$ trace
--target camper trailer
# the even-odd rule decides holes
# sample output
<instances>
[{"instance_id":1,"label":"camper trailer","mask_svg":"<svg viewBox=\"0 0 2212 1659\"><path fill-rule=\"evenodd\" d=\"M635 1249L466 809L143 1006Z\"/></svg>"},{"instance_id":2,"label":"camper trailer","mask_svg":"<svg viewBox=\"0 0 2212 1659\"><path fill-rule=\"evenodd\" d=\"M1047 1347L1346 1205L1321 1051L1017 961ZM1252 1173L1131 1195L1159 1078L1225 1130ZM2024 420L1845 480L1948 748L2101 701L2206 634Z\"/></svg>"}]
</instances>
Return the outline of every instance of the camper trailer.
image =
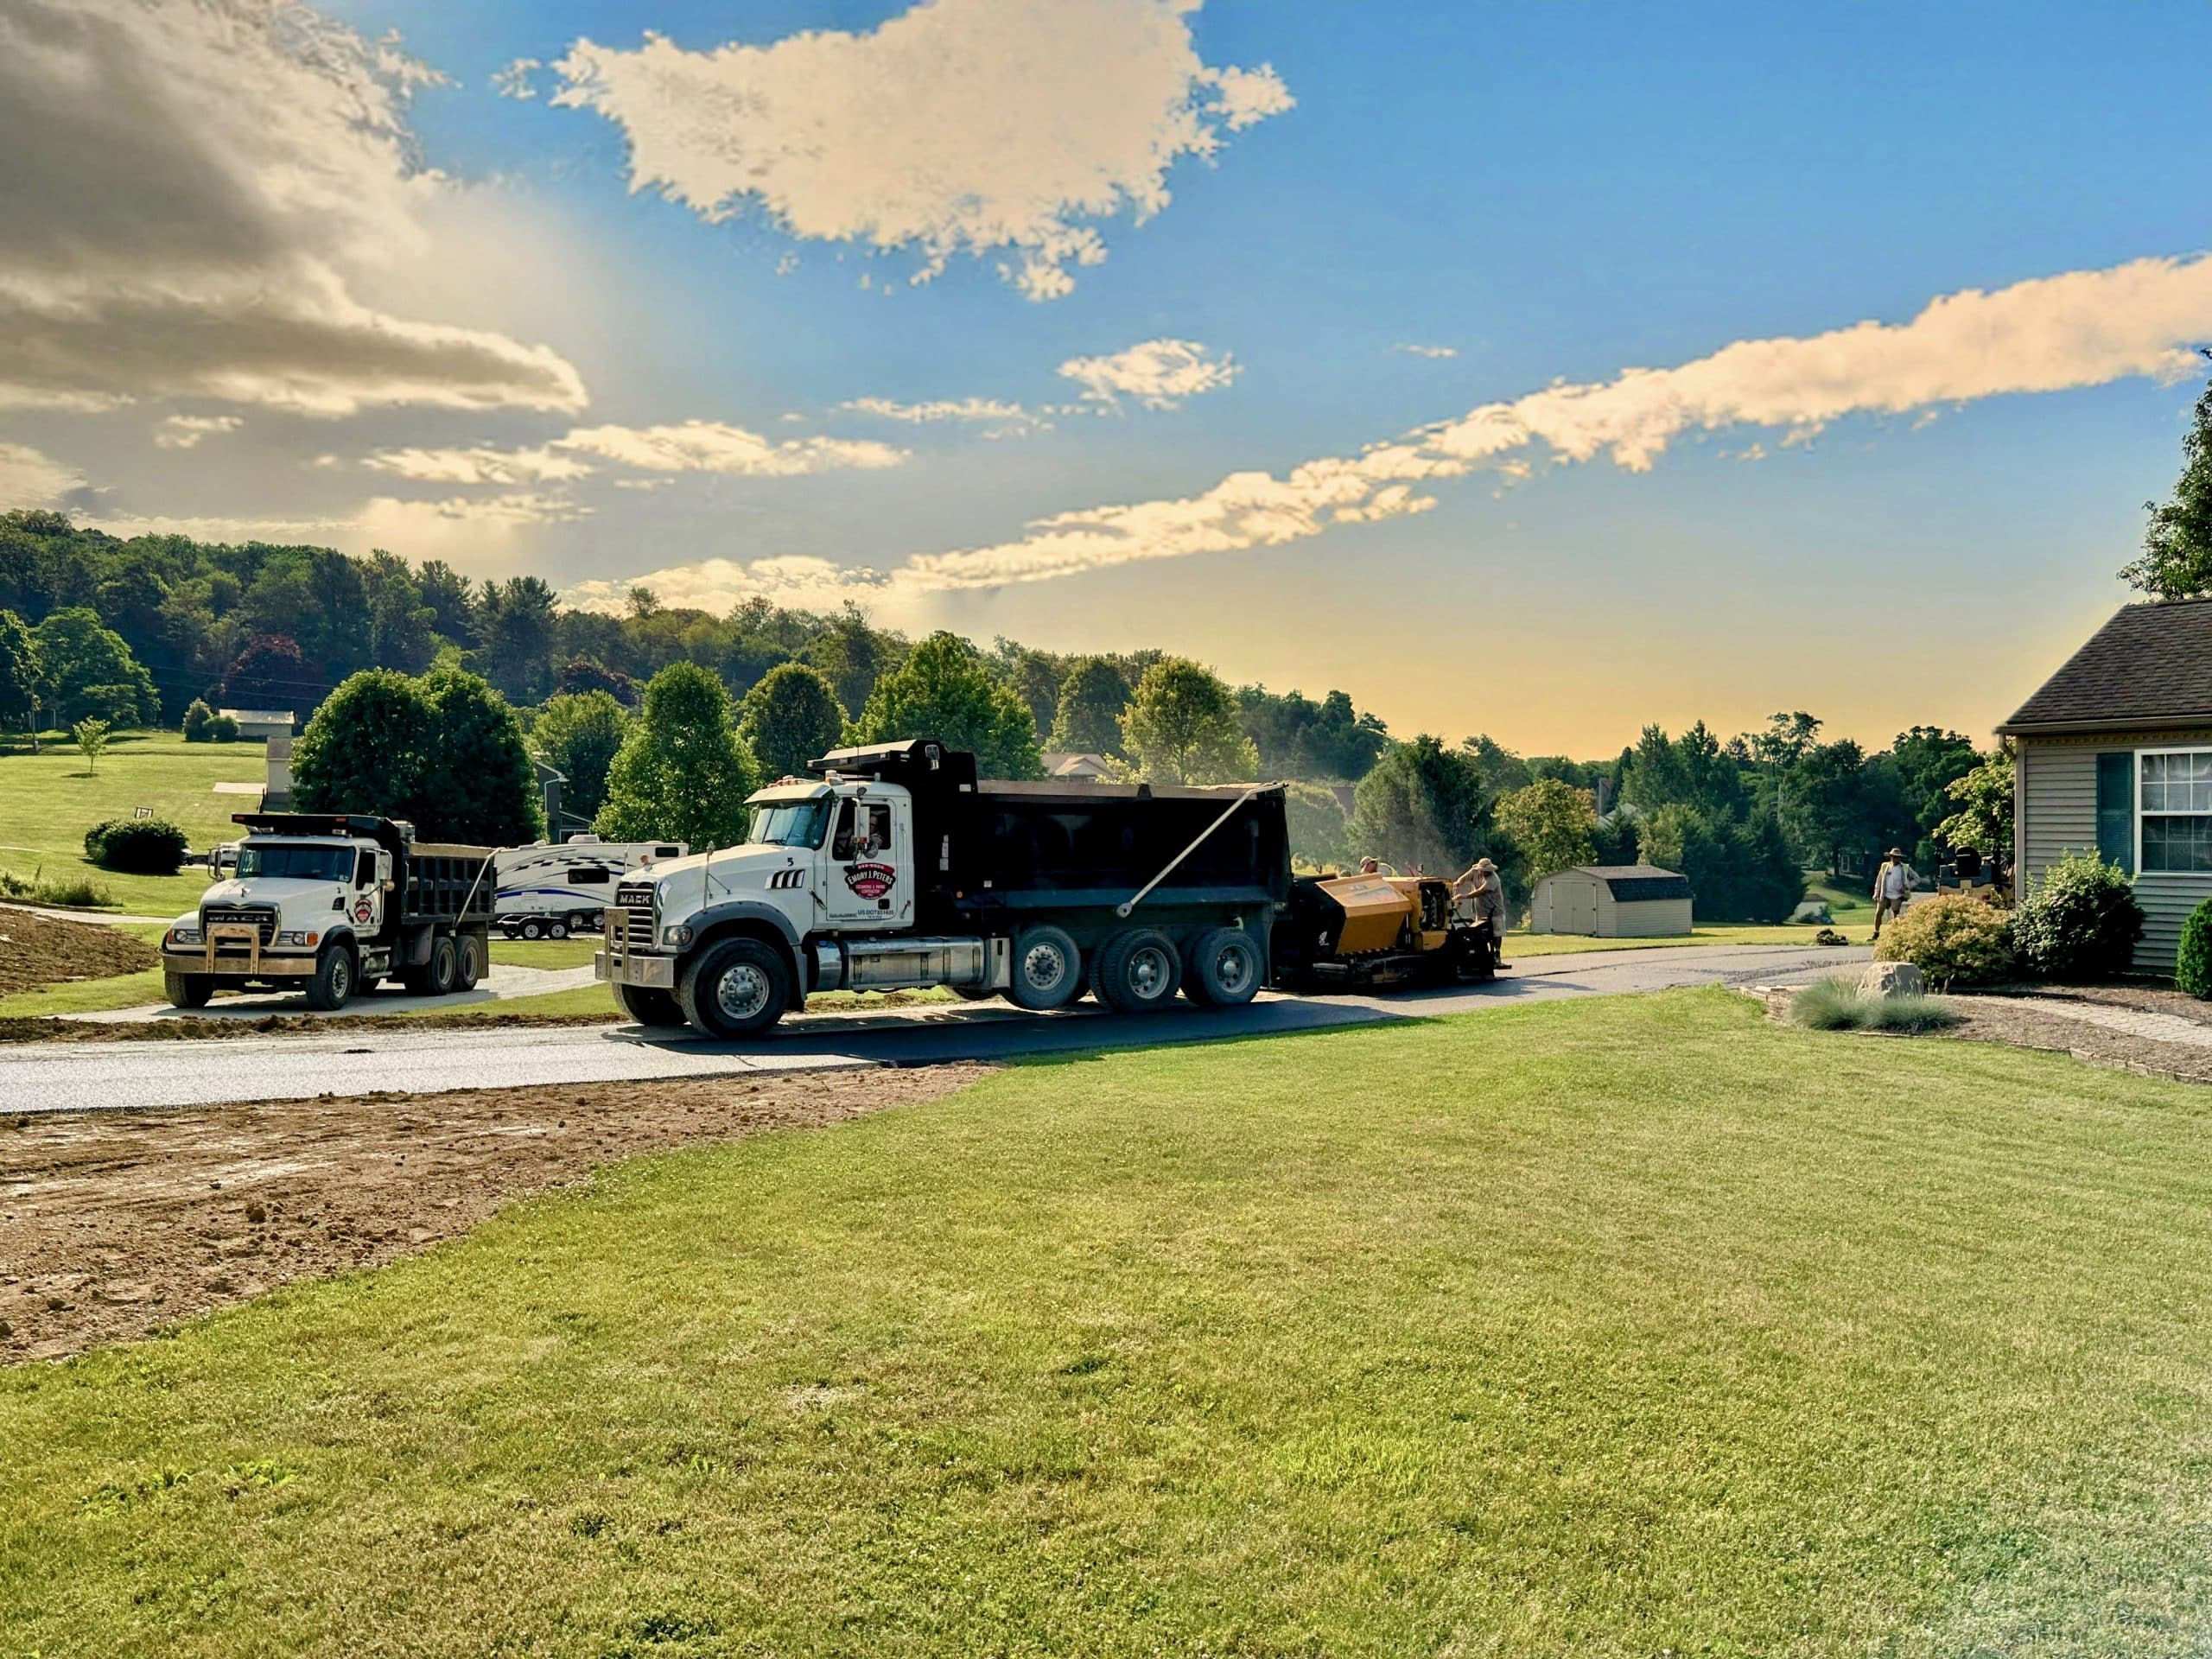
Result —
<instances>
[{"instance_id":1,"label":"camper trailer","mask_svg":"<svg viewBox=\"0 0 2212 1659\"><path fill-rule=\"evenodd\" d=\"M561 843L543 843L500 850L493 859L497 886L493 924L506 938L560 938L595 931L620 879L661 861L684 856L688 848L682 842L607 842L581 833Z\"/></svg>"}]
</instances>

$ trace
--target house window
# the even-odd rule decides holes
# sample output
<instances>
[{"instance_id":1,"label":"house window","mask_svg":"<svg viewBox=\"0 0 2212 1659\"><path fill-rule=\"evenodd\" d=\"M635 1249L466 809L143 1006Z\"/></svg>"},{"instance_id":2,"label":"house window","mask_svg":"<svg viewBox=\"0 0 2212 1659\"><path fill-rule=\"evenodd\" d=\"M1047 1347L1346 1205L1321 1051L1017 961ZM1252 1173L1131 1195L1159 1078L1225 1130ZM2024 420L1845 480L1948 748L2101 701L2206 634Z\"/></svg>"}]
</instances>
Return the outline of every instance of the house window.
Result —
<instances>
[{"instance_id":1,"label":"house window","mask_svg":"<svg viewBox=\"0 0 2212 1659\"><path fill-rule=\"evenodd\" d=\"M2212 750L2148 752L2140 755L2140 868L2145 871L2212 874Z\"/></svg>"},{"instance_id":2,"label":"house window","mask_svg":"<svg viewBox=\"0 0 2212 1659\"><path fill-rule=\"evenodd\" d=\"M2096 757L2096 838L2100 855L2132 875L2136 871L2136 846L2135 778L2138 762L2133 752L2100 753Z\"/></svg>"}]
</instances>

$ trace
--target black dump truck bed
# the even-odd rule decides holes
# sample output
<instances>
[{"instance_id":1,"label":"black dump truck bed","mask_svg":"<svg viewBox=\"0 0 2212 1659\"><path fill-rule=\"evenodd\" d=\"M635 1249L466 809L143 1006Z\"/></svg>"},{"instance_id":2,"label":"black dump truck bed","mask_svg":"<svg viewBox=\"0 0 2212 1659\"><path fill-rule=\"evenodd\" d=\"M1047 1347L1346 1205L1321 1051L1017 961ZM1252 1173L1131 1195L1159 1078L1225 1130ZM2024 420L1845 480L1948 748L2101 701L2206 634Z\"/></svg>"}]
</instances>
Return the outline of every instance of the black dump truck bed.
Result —
<instances>
[{"instance_id":1,"label":"black dump truck bed","mask_svg":"<svg viewBox=\"0 0 2212 1659\"><path fill-rule=\"evenodd\" d=\"M496 898L496 880L486 868L493 851L489 848L415 842L411 824L371 815L262 812L233 815L233 821L256 834L370 840L391 855L398 904L387 907L386 924L440 920L489 922Z\"/></svg>"},{"instance_id":2,"label":"black dump truck bed","mask_svg":"<svg viewBox=\"0 0 2212 1659\"><path fill-rule=\"evenodd\" d=\"M1185 906L1251 906L1258 928L1290 894L1291 876L1284 788L1279 785L1191 788L1084 782L1014 782L978 780L972 754L921 740L869 748L836 751L809 764L812 771L878 778L906 787L915 802L918 925L924 930L989 926L992 913L1113 908L1128 901L1187 849L1187 855L1143 901L1143 910L1154 914Z\"/></svg>"}]
</instances>

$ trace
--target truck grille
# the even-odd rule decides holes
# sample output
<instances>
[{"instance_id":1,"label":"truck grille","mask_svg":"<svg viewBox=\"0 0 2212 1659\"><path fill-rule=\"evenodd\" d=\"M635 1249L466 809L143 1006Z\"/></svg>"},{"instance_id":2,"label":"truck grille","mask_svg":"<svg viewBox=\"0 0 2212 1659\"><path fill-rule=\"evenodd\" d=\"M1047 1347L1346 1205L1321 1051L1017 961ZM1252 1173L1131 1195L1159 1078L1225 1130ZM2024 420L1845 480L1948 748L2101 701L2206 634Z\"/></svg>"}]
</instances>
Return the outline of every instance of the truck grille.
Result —
<instances>
[{"instance_id":1,"label":"truck grille","mask_svg":"<svg viewBox=\"0 0 2212 1659\"><path fill-rule=\"evenodd\" d=\"M275 911L264 908L238 908L210 906L202 911L203 926L233 925L251 926L257 929L260 945L265 949L270 945L275 937L276 919Z\"/></svg>"},{"instance_id":2,"label":"truck grille","mask_svg":"<svg viewBox=\"0 0 2212 1659\"><path fill-rule=\"evenodd\" d=\"M610 913L614 918L614 941L625 950L652 950L655 944L652 905L652 887L648 884L625 884L617 888L616 905Z\"/></svg>"}]
</instances>

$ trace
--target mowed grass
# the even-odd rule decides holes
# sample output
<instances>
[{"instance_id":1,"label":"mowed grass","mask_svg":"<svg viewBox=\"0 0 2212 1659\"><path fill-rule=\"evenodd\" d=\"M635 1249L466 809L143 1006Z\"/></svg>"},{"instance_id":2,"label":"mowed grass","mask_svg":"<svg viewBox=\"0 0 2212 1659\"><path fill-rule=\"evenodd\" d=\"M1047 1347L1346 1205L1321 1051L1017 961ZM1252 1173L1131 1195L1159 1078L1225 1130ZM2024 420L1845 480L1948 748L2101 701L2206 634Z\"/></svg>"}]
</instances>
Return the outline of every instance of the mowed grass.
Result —
<instances>
[{"instance_id":1,"label":"mowed grass","mask_svg":"<svg viewBox=\"0 0 2212 1659\"><path fill-rule=\"evenodd\" d=\"M219 781L258 783L266 774L265 750L259 743L188 744L176 734L121 734L112 739L92 774L73 742L41 738L41 752L34 755L20 748L0 754L0 869L28 878L38 872L51 879L84 876L109 889L124 912L168 918L193 906L207 883L204 868L167 877L122 874L101 869L83 856L83 836L94 823L110 818L130 818L139 805L183 827L194 852L240 834L231 815L257 809L258 795L216 794L212 785Z\"/></svg>"},{"instance_id":2,"label":"mowed grass","mask_svg":"<svg viewBox=\"0 0 2212 1659\"><path fill-rule=\"evenodd\" d=\"M1509 932L1503 942L1506 961L1593 950L1613 950L1707 945L1770 944L1797 946L1813 946L1818 928L1803 925L1743 925L1695 926L1688 935L1611 938L1567 934L1535 934L1524 931ZM1866 925L1850 926L1839 922L1837 928L1851 944L1866 944L1871 934L1871 911Z\"/></svg>"},{"instance_id":3,"label":"mowed grass","mask_svg":"<svg viewBox=\"0 0 2212 1659\"><path fill-rule=\"evenodd\" d=\"M0 1651L112 1655L1317 1654L2201 1655L2212 1611L2212 1135L2203 1092L1995 1047L1783 1030L1725 992L1691 992L1014 1069L935 1105L623 1165L408 1264L278 1294L136 1347L0 1375Z\"/></svg>"}]
</instances>

